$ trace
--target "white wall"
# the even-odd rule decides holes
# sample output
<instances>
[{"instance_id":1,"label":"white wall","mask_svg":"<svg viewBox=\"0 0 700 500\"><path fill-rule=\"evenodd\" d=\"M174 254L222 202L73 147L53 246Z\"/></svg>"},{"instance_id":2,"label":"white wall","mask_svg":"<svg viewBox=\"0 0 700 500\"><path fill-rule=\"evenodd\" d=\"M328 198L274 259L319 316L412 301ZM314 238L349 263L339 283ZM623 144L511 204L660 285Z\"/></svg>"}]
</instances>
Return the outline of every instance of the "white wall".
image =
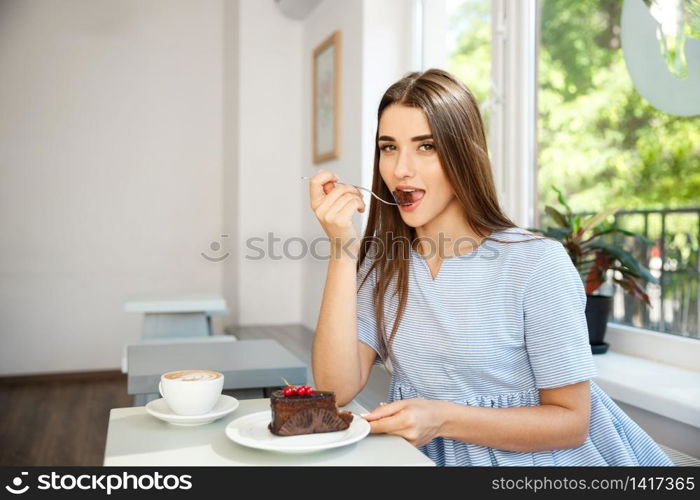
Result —
<instances>
[{"instance_id":1,"label":"white wall","mask_svg":"<svg viewBox=\"0 0 700 500\"><path fill-rule=\"evenodd\" d=\"M404 0L364 0L363 23L363 80L362 87L363 113L362 136L363 185L371 186L372 178L377 124L377 111L381 98L388 87L411 71L420 71L413 56L415 39L414 26L414 11L415 3ZM364 215L368 215L368 210Z\"/></svg>"},{"instance_id":2,"label":"white wall","mask_svg":"<svg viewBox=\"0 0 700 500\"><path fill-rule=\"evenodd\" d=\"M277 255L281 254L283 241L300 236L302 211L304 204L304 184L299 178L301 174L302 137L303 123L302 70L304 66L302 48L302 26L300 22L284 17L271 0L241 0L239 16L240 37L239 90L238 180L240 184L237 196L239 239L238 273L239 325L283 323L299 323L301 318L301 300L302 266L300 261L283 258L274 261L269 255L260 260L248 259L258 253L245 247L248 238L263 238L264 242L255 242L256 247L267 248L269 232L280 239L275 248ZM289 250L298 251L299 245L295 244ZM237 285L227 282L226 287Z\"/></svg>"},{"instance_id":3,"label":"white wall","mask_svg":"<svg viewBox=\"0 0 700 500\"><path fill-rule=\"evenodd\" d=\"M362 151L362 129L363 115L362 87L363 69L362 63L363 49L362 16L364 0L325 0L303 21L303 65L302 78L304 90L301 126L302 132L302 175L314 175L320 168L334 172L344 181L358 183L362 181L363 160ZM311 153L312 65L312 54L314 49L336 30L340 30L341 34L340 157L318 165L314 165ZM304 261L303 286L302 323L309 328L315 329L321 302L327 267L327 261L308 256ZM307 242L326 237L309 205L308 180L302 190L305 197L304 209L302 214L303 236ZM329 244L318 245L318 253L328 254ZM354 217L359 231L360 216L358 212Z\"/></svg>"},{"instance_id":4,"label":"white wall","mask_svg":"<svg viewBox=\"0 0 700 500\"><path fill-rule=\"evenodd\" d=\"M302 160L304 175L312 175L320 168L334 172L343 180L369 187L371 183L378 104L386 88L412 69L413 23L413 9L415 2L404 0L324 0L304 22L304 88L311 89L311 56L313 49L335 30L341 30L342 48L340 158L317 165L313 164L310 153L311 135L311 93L304 94L304 108L302 128L304 135ZM303 302L302 324L314 330L317 323L327 268L327 260L319 260L309 257L304 261ZM308 203L308 188L305 192L307 199L302 216L304 237L308 241L325 236ZM358 212L353 219L360 236L366 222ZM328 244L320 247L327 254ZM364 200L369 205L369 197Z\"/></svg>"},{"instance_id":5,"label":"white wall","mask_svg":"<svg viewBox=\"0 0 700 500\"><path fill-rule=\"evenodd\" d=\"M221 262L222 282L222 293L231 313L227 318L216 318L216 324L236 325L240 321L239 284L240 241L239 234L239 198L238 194L240 187L238 166L239 168L240 104L239 66L240 52L240 2L236 0L224 0L223 5L223 110L223 154L221 194L223 198L223 227L221 241L221 252L216 257L228 256Z\"/></svg>"},{"instance_id":6,"label":"white wall","mask_svg":"<svg viewBox=\"0 0 700 500\"><path fill-rule=\"evenodd\" d=\"M222 0L102 0L50 2L38 0L2 0L0 8L0 239L0 374L118 368L123 344L140 336L141 317L123 312L123 300L127 294L189 291L220 291L222 275L219 267L199 256L222 232Z\"/></svg>"},{"instance_id":7,"label":"white wall","mask_svg":"<svg viewBox=\"0 0 700 500\"><path fill-rule=\"evenodd\" d=\"M422 0L422 65L422 69L426 70L430 68L447 68L447 61L446 32L448 19L446 13L446 0Z\"/></svg>"},{"instance_id":8,"label":"white wall","mask_svg":"<svg viewBox=\"0 0 700 500\"><path fill-rule=\"evenodd\" d=\"M318 171L311 161L311 55L314 47L338 28L342 33L341 159L320 165L349 181L369 183L378 100L387 86L410 69L410 9L414 1L325 0L302 22L283 17L271 0L67 0L59 4L34 0L4 0L0 5L0 112L0 347L0 375L118 368L123 344L140 338L141 316L122 312L127 295L184 292L222 292L233 314L216 324L241 325L300 322L314 329L326 272L326 261L279 259L250 260L246 240L274 235L278 254L287 239L301 236L308 242L324 235L309 207L307 184L298 178ZM216 240L230 256L218 264L200 256Z\"/></svg>"}]
</instances>

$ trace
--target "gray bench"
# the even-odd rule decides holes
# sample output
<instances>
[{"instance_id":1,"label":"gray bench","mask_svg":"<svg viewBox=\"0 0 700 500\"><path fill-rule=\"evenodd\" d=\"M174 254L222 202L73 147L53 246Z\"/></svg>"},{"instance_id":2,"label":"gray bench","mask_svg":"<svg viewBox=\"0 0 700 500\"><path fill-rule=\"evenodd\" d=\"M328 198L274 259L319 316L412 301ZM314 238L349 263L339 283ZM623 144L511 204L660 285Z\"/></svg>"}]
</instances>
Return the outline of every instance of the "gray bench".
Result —
<instances>
[{"instance_id":1,"label":"gray bench","mask_svg":"<svg viewBox=\"0 0 700 500\"><path fill-rule=\"evenodd\" d=\"M140 406L160 397L157 389L161 374L170 371L184 369L210 369L222 372L225 378L224 391L247 391L247 397L268 397L271 390L284 385L283 378L291 384L304 384L308 382L309 367L274 340L238 340L234 338L218 336L219 337L180 339L173 341L163 339L158 342L137 342L126 346L128 377L128 393L135 396L133 405Z\"/></svg>"},{"instance_id":2,"label":"gray bench","mask_svg":"<svg viewBox=\"0 0 700 500\"><path fill-rule=\"evenodd\" d=\"M170 294L168 295L131 297L124 303L124 311L129 312L142 313L144 316L142 338L161 338L205 336L213 335L211 320L211 315L225 315L229 313L225 300L219 294Z\"/></svg>"}]
</instances>

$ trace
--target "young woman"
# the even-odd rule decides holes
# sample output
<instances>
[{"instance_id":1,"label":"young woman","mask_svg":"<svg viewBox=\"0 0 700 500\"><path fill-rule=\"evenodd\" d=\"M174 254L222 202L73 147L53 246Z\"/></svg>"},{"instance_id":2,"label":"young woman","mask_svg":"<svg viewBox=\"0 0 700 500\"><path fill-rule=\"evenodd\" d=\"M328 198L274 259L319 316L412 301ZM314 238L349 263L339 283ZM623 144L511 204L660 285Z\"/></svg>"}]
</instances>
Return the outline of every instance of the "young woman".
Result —
<instances>
[{"instance_id":1,"label":"young woman","mask_svg":"<svg viewBox=\"0 0 700 500\"><path fill-rule=\"evenodd\" d=\"M331 242L331 256L312 353L312 368L317 388L335 391L340 405L349 402L364 388L373 365L390 362L393 371L387 404L381 405L365 416L374 432L403 436L439 465L674 465L653 440L591 380L596 374L588 341L583 283L561 243L543 238L516 226L502 211L497 200L479 108L468 88L447 72L433 69L408 75L387 89L380 103L372 191L390 201L393 193L411 205L391 206L371 199L368 226L361 241L352 226L352 213L365 210L363 199L354 187L332 183L339 178L323 169L309 181L311 206Z\"/></svg>"}]
</instances>

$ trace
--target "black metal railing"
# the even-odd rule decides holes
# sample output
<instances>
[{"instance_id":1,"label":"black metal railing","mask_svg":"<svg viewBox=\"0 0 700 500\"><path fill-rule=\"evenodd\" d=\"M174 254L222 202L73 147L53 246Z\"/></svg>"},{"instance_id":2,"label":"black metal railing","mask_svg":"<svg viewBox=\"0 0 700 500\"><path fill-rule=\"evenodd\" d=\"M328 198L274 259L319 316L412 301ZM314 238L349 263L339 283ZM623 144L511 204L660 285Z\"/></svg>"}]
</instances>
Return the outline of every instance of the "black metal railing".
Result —
<instances>
[{"instance_id":1,"label":"black metal railing","mask_svg":"<svg viewBox=\"0 0 700 500\"><path fill-rule=\"evenodd\" d=\"M654 242L650 245L635 238L619 234L613 236L613 241L634 255L658 280L658 284L646 283L645 290L651 302L651 307L625 293L619 286L615 286L614 299L610 320L615 322L662 332L700 339L700 264L699 260L700 236L700 206L691 208L648 210L620 210L615 215L615 221L621 227L643 235ZM580 215L591 215L591 212L579 212Z\"/></svg>"}]
</instances>

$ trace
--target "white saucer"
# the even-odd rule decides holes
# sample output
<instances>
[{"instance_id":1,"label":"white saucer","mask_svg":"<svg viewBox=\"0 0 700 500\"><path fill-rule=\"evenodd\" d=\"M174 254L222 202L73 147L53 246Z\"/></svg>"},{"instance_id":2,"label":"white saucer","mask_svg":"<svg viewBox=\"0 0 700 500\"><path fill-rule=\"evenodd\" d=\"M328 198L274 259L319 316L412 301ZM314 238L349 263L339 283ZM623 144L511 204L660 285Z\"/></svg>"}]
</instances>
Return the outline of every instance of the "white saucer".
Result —
<instances>
[{"instance_id":1,"label":"white saucer","mask_svg":"<svg viewBox=\"0 0 700 500\"><path fill-rule=\"evenodd\" d=\"M146 411L153 416L159 419L175 425L184 426L196 426L210 423L232 412L238 408L239 404L238 400L230 396L222 394L213 409L209 412L201 415L191 416L184 416L175 414L170 408L164 398L153 400L146 404Z\"/></svg>"},{"instance_id":2,"label":"white saucer","mask_svg":"<svg viewBox=\"0 0 700 500\"><path fill-rule=\"evenodd\" d=\"M305 453L345 446L357 442L369 434L371 425L363 418L355 414L349 428L343 431L290 436L276 436L267 428L271 420L271 411L267 410L240 417L230 422L225 429L225 433L228 438L237 443L248 447L272 451L288 453Z\"/></svg>"}]
</instances>

